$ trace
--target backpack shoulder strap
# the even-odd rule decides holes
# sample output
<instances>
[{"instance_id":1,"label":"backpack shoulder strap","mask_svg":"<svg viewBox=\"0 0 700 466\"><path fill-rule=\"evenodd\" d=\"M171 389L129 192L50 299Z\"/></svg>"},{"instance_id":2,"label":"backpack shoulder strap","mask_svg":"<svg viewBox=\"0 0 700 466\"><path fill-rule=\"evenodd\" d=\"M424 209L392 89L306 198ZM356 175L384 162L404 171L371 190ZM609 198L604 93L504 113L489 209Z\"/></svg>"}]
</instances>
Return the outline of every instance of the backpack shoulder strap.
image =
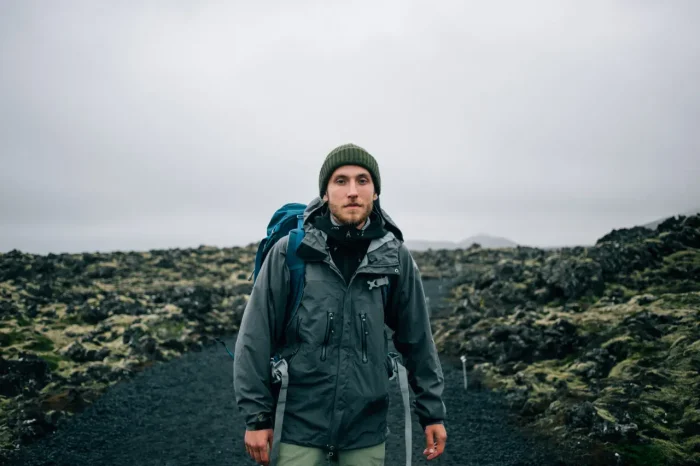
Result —
<instances>
[{"instance_id":1,"label":"backpack shoulder strap","mask_svg":"<svg viewBox=\"0 0 700 466\"><path fill-rule=\"evenodd\" d=\"M287 310L287 322L291 320L292 315L295 311L301 299L303 286L304 272L304 261L297 255L297 250L304 237L303 222L303 214L299 214L297 228L290 231L286 255L286 261L290 274L290 293Z\"/></svg>"},{"instance_id":2,"label":"backpack shoulder strap","mask_svg":"<svg viewBox=\"0 0 700 466\"><path fill-rule=\"evenodd\" d=\"M304 273L304 262L297 254L297 250L304 236L303 223L303 214L298 214L297 228L290 230L286 255L286 261L290 274L290 290L285 317L285 325L291 321L301 299L303 287ZM281 383L275 409L274 431L271 453L272 464L277 464L282 432L288 385L287 361L283 359L272 359L271 366L273 380L277 383Z\"/></svg>"}]
</instances>

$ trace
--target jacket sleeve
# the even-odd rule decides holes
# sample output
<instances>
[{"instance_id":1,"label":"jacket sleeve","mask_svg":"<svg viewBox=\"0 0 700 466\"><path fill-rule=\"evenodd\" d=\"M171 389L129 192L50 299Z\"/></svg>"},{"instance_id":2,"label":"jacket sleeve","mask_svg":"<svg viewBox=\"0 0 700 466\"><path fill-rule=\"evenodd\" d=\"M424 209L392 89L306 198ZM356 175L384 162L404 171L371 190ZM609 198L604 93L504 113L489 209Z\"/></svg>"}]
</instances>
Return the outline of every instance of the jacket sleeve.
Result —
<instances>
[{"instance_id":1,"label":"jacket sleeve","mask_svg":"<svg viewBox=\"0 0 700 466\"><path fill-rule=\"evenodd\" d=\"M283 238L278 241L269 252L263 264L252 289L251 294L243 314L235 345L233 370L234 374L234 390L238 408L245 420L247 430L272 429L274 404L273 393L271 387L270 358L274 349L274 343L281 334L289 286L289 271L286 264L285 255L287 239Z\"/></svg>"},{"instance_id":2,"label":"jacket sleeve","mask_svg":"<svg viewBox=\"0 0 700 466\"><path fill-rule=\"evenodd\" d=\"M420 272L418 267L406 246L402 244L399 251L400 271L396 292L392 293L392 311L387 323L394 332L393 339L395 347L402 356L408 375L408 379L415 396L415 411L423 428L430 424L443 423L446 416L446 411L442 398L444 387L444 378L440 361L434 341Z\"/></svg>"}]
</instances>

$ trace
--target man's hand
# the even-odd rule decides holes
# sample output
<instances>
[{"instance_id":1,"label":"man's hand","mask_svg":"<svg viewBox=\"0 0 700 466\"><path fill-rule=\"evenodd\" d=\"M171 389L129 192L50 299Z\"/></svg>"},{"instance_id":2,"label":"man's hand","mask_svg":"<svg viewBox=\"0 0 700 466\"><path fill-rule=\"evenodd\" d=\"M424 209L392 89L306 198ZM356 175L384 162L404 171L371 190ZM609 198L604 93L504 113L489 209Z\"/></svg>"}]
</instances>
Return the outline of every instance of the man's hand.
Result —
<instances>
[{"instance_id":1,"label":"man's hand","mask_svg":"<svg viewBox=\"0 0 700 466\"><path fill-rule=\"evenodd\" d=\"M447 435L444 425L440 424L432 424L425 427L426 443L426 448L423 453L426 456L427 460L431 460L439 456L444 452Z\"/></svg>"},{"instance_id":2,"label":"man's hand","mask_svg":"<svg viewBox=\"0 0 700 466\"><path fill-rule=\"evenodd\" d=\"M273 429L265 429L263 430L246 431L244 440L246 449L249 455L254 459L256 463L265 466L269 465L270 458L269 451L270 453L273 436Z\"/></svg>"}]
</instances>

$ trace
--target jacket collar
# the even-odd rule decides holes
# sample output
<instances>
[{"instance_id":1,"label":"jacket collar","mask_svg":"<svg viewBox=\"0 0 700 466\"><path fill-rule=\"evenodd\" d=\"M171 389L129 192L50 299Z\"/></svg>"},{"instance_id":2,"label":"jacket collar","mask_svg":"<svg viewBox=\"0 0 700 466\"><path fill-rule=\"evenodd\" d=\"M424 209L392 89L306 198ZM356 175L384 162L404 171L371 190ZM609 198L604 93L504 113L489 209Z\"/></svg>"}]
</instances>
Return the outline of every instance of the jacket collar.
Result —
<instances>
[{"instance_id":1,"label":"jacket collar","mask_svg":"<svg viewBox=\"0 0 700 466\"><path fill-rule=\"evenodd\" d=\"M374 202L374 209L387 230L387 234L380 238L373 239L370 243L365 257L357 269L366 268L368 272L375 272L380 273L390 268L392 273L398 265L398 247L403 240L402 232L381 207L378 200ZM316 197L310 202L305 210L303 226L305 233L304 238L298 249L298 256L305 261L330 261L330 255L326 241L327 235L313 225L313 218L322 213L325 203L320 197Z\"/></svg>"}]
</instances>

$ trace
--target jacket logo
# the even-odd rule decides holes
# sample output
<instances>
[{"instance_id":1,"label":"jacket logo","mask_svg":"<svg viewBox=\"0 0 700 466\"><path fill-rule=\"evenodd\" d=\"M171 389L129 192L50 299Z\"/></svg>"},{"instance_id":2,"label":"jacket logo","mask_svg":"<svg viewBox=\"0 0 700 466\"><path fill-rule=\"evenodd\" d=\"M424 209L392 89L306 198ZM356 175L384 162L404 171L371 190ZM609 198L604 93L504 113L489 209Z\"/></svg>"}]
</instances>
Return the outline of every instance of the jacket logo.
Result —
<instances>
[{"instance_id":1,"label":"jacket logo","mask_svg":"<svg viewBox=\"0 0 700 466\"><path fill-rule=\"evenodd\" d=\"M386 276L372 280L368 280L367 282L369 285L369 290L371 290L374 288L379 288L380 286L387 285L389 284L389 280L387 276Z\"/></svg>"}]
</instances>

